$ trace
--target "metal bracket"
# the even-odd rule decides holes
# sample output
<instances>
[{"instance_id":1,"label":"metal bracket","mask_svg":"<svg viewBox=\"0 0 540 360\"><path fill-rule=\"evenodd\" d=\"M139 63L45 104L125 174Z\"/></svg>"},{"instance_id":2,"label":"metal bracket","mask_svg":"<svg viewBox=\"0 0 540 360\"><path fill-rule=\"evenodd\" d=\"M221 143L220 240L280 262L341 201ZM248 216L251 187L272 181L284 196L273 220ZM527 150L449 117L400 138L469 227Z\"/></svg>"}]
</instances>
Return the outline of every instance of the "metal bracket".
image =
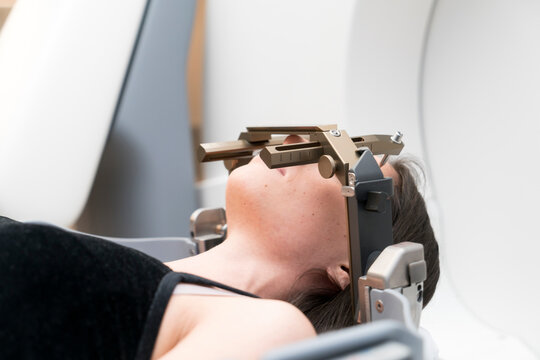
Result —
<instances>
[{"instance_id":1,"label":"metal bracket","mask_svg":"<svg viewBox=\"0 0 540 360\"><path fill-rule=\"evenodd\" d=\"M403 324L408 328L414 330L418 328L418 324L416 324L411 315L409 308L408 300L397 290L389 289L381 290L377 289L372 289L370 292L370 317L372 322L383 320L395 320Z\"/></svg>"},{"instance_id":2,"label":"metal bracket","mask_svg":"<svg viewBox=\"0 0 540 360\"><path fill-rule=\"evenodd\" d=\"M322 125L320 126L295 126L273 127L248 127L246 132L240 134L238 140L234 141L200 144L198 151L199 161L205 162L222 160L226 161L226 167L230 170L247 163L261 149L261 157L269 168L275 168L313 163L317 163L329 148L323 149L324 144L335 143L334 141L326 141L330 135L335 138L343 137L340 142L346 144L351 140L357 149L364 148L368 149L375 155L398 155L404 146L401 140L402 134L398 135L366 135L354 137L350 137L342 130L337 130L337 125ZM310 142L284 145L285 136L272 137L277 134L282 135L294 134L309 137ZM348 151L341 147L336 150L343 156L349 157ZM340 161L336 159L334 165L339 166ZM323 144L319 142L322 137ZM322 136L325 132L328 136Z\"/></svg>"},{"instance_id":3,"label":"metal bracket","mask_svg":"<svg viewBox=\"0 0 540 360\"><path fill-rule=\"evenodd\" d=\"M383 319L392 319L402 321L408 326L418 327L423 303L423 282L427 276L426 264L424 258L423 245L416 243L404 242L389 246L383 251L369 269L366 275L361 277L358 282L361 308L359 322L363 323ZM399 299L395 299L395 294L400 294Z\"/></svg>"},{"instance_id":4,"label":"metal bracket","mask_svg":"<svg viewBox=\"0 0 540 360\"><path fill-rule=\"evenodd\" d=\"M222 208L202 208L194 211L190 218L190 233L192 240L195 244L195 255L207 251L223 242L227 235L227 227L225 210Z\"/></svg>"}]
</instances>

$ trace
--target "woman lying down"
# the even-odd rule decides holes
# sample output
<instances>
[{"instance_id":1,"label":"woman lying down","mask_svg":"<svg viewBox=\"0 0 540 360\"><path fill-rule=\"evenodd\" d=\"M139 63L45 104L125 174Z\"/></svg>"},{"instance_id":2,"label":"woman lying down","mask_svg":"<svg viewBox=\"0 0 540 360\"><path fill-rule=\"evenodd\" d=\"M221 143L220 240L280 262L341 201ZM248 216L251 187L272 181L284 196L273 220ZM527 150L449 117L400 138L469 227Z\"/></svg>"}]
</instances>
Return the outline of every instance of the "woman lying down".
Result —
<instances>
[{"instance_id":1,"label":"woman lying down","mask_svg":"<svg viewBox=\"0 0 540 360\"><path fill-rule=\"evenodd\" d=\"M349 293L347 219L345 205L337 178L322 179L315 164L271 170L256 156L250 163L231 172L227 186L228 237L224 243L200 255L164 264L139 252L102 240L43 225L23 224L0 217L0 351L5 359L246 359L257 358L272 348L309 337L321 332L353 325ZM382 167L383 173L394 178L395 193L393 199L393 232L395 242L414 241L424 245L428 276L425 282L425 305L432 297L439 275L438 249L423 200L416 188L413 167L405 161L398 160ZM286 143L302 141L298 136L289 136Z\"/></svg>"}]
</instances>

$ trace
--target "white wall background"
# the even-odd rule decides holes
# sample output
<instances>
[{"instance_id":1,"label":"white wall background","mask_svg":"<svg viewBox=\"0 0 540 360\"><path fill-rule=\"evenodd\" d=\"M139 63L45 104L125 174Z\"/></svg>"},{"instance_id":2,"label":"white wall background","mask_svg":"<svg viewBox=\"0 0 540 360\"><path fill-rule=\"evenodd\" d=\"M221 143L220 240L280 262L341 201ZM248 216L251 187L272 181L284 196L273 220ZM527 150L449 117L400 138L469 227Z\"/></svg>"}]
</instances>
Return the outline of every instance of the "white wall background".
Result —
<instances>
[{"instance_id":1,"label":"white wall background","mask_svg":"<svg viewBox=\"0 0 540 360\"><path fill-rule=\"evenodd\" d=\"M245 126L344 123L344 82L348 33L353 13L354 1L348 0L337 3L333 1L282 1L240 0L230 1L208 0L207 5L205 63L205 94L203 141L208 142L236 139ZM209 164L204 168L207 180L200 185L205 189L200 193L203 206L224 205L224 186L227 174L222 164Z\"/></svg>"}]
</instances>

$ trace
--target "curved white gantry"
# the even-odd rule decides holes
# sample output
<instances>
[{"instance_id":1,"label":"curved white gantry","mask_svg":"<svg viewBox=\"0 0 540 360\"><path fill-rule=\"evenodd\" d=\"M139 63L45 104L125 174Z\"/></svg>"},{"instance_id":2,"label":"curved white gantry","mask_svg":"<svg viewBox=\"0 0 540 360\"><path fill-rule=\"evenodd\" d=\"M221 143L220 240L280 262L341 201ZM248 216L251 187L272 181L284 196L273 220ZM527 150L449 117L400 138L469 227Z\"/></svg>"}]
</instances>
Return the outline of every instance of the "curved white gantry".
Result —
<instances>
[{"instance_id":1,"label":"curved white gantry","mask_svg":"<svg viewBox=\"0 0 540 360\"><path fill-rule=\"evenodd\" d=\"M19 220L41 220L64 226L72 225L78 218L87 200L107 137L146 2L142 0L123 0L111 2L62 0L48 1L17 0L0 34L0 156L2 164L0 172L0 213Z\"/></svg>"}]
</instances>

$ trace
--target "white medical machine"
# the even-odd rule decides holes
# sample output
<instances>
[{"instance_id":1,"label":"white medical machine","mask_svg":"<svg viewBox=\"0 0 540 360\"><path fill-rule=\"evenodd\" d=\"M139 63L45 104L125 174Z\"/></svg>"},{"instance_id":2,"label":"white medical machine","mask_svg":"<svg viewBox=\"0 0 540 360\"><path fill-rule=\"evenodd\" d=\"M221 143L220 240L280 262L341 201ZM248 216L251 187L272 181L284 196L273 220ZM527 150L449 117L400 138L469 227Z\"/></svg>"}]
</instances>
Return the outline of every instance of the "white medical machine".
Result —
<instances>
[{"instance_id":1,"label":"white medical machine","mask_svg":"<svg viewBox=\"0 0 540 360\"><path fill-rule=\"evenodd\" d=\"M432 301L422 313L420 325L432 334L442 359L537 359L540 355L540 292L535 284L539 270L536 204L539 198L536 134L540 133L540 1L495 0L347 0L339 2L324 0L267 1L261 0L206 0L203 142L212 142L235 138L239 129L250 126L304 125L338 123L352 134L387 133L400 129L407 136L407 151L424 160L428 178L426 193L430 214L441 248L442 278ZM102 236L129 237L185 236L190 231L188 218L194 209L223 207L226 170L219 165L206 166L204 180L194 183L192 148L186 98L185 69L196 2L192 0L120 0L112 2L69 0L17 0L0 34L0 214L22 221L44 221ZM164 239L163 245L177 241Z\"/></svg>"}]
</instances>

